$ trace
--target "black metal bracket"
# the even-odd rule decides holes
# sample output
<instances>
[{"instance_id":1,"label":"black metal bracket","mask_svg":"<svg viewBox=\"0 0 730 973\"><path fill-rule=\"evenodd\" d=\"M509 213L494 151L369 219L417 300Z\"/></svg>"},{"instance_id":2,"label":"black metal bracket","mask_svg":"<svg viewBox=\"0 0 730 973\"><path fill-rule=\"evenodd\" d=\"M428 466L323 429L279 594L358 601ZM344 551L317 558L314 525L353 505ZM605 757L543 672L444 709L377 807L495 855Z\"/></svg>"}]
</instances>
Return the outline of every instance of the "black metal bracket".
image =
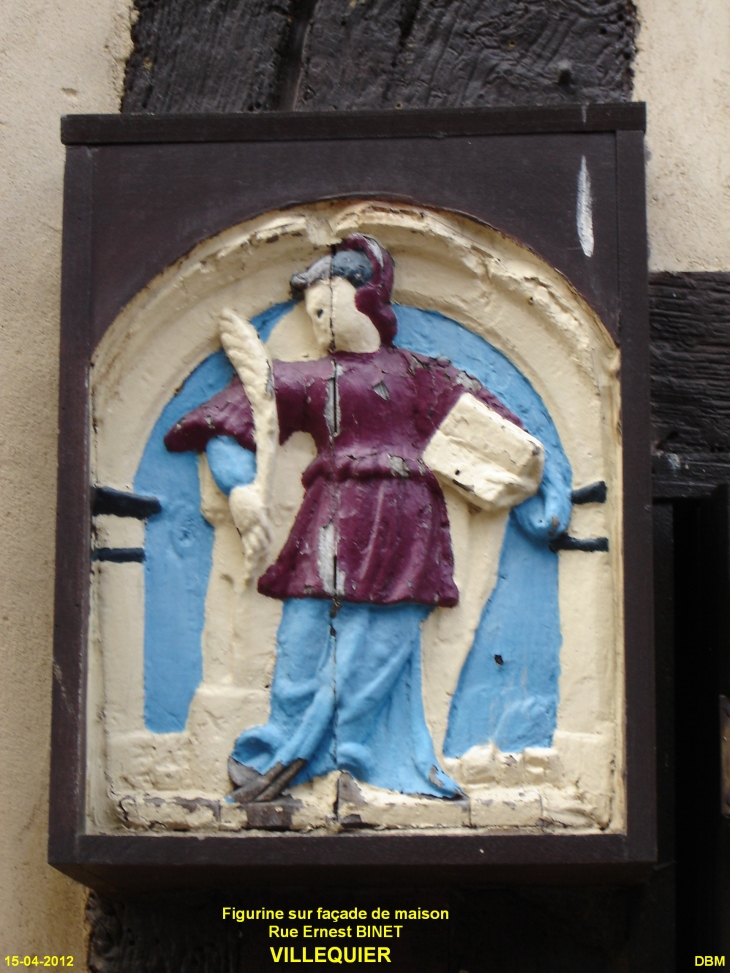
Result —
<instances>
[{"instance_id":1,"label":"black metal bracket","mask_svg":"<svg viewBox=\"0 0 730 973\"><path fill-rule=\"evenodd\" d=\"M160 513L162 508L158 498L129 493L106 487L92 486L91 505L92 516L103 515L111 515L121 517L130 517L141 520L146 519L154 514Z\"/></svg>"}]
</instances>

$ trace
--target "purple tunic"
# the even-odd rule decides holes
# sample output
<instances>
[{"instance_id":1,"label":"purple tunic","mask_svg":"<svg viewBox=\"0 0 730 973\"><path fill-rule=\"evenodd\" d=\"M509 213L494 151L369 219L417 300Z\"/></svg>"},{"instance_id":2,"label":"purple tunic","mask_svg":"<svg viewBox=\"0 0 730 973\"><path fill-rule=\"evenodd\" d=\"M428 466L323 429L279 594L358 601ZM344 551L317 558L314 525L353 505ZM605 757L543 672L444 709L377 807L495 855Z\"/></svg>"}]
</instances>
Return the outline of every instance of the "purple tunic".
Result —
<instances>
[{"instance_id":1,"label":"purple tunic","mask_svg":"<svg viewBox=\"0 0 730 973\"><path fill-rule=\"evenodd\" d=\"M429 440L463 392L468 391L505 418L521 426L517 418L476 381L447 363L390 346L371 353L338 352L313 362L274 362L274 383L282 444L297 430L312 434L318 454L302 476L306 493L289 536L277 560L258 581L258 591L273 598L327 598L383 605L410 602L453 607L458 601L446 503L437 479L421 459ZM203 450L213 436L231 436L247 449L255 449L253 418L245 392L237 376L227 388L182 418L164 437L169 451Z\"/></svg>"}]
</instances>

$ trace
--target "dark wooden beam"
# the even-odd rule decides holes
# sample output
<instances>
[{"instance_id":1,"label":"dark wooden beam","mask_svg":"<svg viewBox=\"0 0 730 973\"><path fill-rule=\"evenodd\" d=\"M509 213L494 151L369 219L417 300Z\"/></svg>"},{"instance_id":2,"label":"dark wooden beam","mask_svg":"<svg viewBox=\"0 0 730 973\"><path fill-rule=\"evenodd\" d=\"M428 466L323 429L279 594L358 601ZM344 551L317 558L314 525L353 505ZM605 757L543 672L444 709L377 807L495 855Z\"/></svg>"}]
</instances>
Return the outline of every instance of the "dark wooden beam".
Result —
<instances>
[{"instance_id":1,"label":"dark wooden beam","mask_svg":"<svg viewBox=\"0 0 730 973\"><path fill-rule=\"evenodd\" d=\"M284 109L345 110L410 107L448 107L529 104L555 105L630 100L637 19L632 0L491 0L276 0L135 0L138 14L133 30L134 49L127 66L123 112L253 112Z\"/></svg>"},{"instance_id":2,"label":"dark wooden beam","mask_svg":"<svg viewBox=\"0 0 730 973\"><path fill-rule=\"evenodd\" d=\"M717 484L730 482L730 273L656 273L650 277L650 308L652 359L652 387L654 496L666 499L708 496Z\"/></svg>"}]
</instances>

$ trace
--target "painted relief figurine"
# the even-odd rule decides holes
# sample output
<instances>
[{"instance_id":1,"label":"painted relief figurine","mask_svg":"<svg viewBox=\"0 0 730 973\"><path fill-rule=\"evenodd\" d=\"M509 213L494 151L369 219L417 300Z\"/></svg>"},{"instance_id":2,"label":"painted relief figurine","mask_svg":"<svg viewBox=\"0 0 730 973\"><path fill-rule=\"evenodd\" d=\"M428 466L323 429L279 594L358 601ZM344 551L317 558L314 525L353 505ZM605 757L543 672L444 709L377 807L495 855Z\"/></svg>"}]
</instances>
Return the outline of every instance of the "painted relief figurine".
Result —
<instances>
[{"instance_id":1,"label":"painted relief figurine","mask_svg":"<svg viewBox=\"0 0 730 973\"><path fill-rule=\"evenodd\" d=\"M386 789L448 798L458 796L460 788L440 768L424 715L421 685L421 625L435 607L454 607L459 599L443 484L449 485L482 509L507 510L534 495L540 486L544 455L542 445L523 429L521 421L479 382L446 362L395 347L396 317L390 304L394 269L390 254L371 237L353 235L291 280L293 296L303 299L322 357L313 361L269 362L264 347L249 324L227 311L221 322L221 341L237 373L228 387L183 417L166 435L165 444L170 452L205 451L216 484L227 496L251 572L268 546L267 498L277 434L281 444L298 430L312 435L318 453L303 475L304 498L283 549L257 580L259 593L283 601L268 723L245 730L236 741L229 764L234 799L242 803L275 799L290 784L303 782L337 769L349 771L355 778Z\"/></svg>"}]
</instances>

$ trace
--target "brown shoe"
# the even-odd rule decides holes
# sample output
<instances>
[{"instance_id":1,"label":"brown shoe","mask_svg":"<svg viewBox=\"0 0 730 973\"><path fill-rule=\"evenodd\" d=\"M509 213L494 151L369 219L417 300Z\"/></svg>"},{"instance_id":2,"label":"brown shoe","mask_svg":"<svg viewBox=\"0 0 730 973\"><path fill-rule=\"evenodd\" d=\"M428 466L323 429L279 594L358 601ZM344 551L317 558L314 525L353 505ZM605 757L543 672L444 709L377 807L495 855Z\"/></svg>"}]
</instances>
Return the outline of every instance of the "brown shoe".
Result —
<instances>
[{"instance_id":1,"label":"brown shoe","mask_svg":"<svg viewBox=\"0 0 730 973\"><path fill-rule=\"evenodd\" d=\"M252 768L241 764L230 757L228 767L229 775L233 783L238 785L231 795L232 799L240 804L268 802L278 797L307 762L303 758L294 761L286 767L279 762L265 774L260 774Z\"/></svg>"}]
</instances>

